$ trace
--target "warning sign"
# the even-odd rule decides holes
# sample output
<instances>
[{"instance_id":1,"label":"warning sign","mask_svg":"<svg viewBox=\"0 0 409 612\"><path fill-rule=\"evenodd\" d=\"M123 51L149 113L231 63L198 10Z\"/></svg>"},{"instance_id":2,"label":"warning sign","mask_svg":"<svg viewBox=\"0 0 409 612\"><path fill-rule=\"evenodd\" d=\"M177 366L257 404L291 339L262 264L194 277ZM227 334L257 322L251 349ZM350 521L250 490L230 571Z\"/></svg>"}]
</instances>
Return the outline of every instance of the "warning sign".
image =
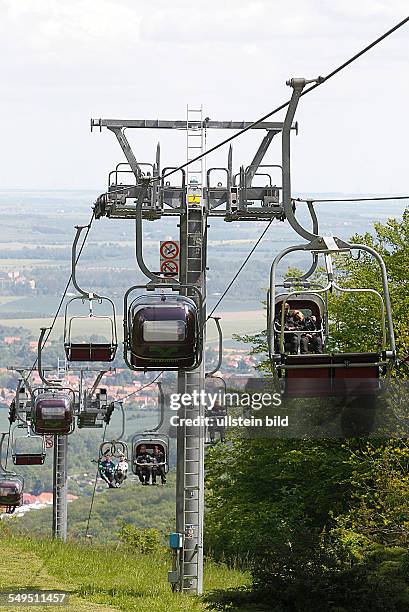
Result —
<instances>
[{"instance_id":1,"label":"warning sign","mask_svg":"<svg viewBox=\"0 0 409 612\"><path fill-rule=\"evenodd\" d=\"M175 259L179 258L180 249L179 245L179 241L160 241L160 255L161 259Z\"/></svg>"},{"instance_id":2,"label":"warning sign","mask_svg":"<svg viewBox=\"0 0 409 612\"><path fill-rule=\"evenodd\" d=\"M161 264L161 272L164 273L176 275L179 273L179 266L177 261L175 260L163 260Z\"/></svg>"},{"instance_id":3,"label":"warning sign","mask_svg":"<svg viewBox=\"0 0 409 612\"><path fill-rule=\"evenodd\" d=\"M175 276L179 274L180 252L180 248L179 241L173 240L169 240L165 241L160 241L160 269L161 273L170 275Z\"/></svg>"}]
</instances>

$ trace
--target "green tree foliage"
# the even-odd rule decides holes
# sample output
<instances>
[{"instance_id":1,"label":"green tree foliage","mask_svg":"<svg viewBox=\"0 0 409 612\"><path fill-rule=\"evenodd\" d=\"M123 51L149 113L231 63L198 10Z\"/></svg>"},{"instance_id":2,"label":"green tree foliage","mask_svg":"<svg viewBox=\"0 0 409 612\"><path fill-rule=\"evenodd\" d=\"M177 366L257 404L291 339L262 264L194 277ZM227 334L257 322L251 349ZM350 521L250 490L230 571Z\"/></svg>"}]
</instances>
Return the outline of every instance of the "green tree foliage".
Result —
<instances>
[{"instance_id":1,"label":"green tree foliage","mask_svg":"<svg viewBox=\"0 0 409 612\"><path fill-rule=\"evenodd\" d=\"M409 609L409 511L409 451L405 440L372 439L322 440L245 440L236 438L229 446L212 448L207 455L207 503L208 513L206 543L208 551L217 557L240 558L250 560L253 579L252 602L274 611L330 611L334 612L371 610L396 612ZM385 224L376 224L374 235L355 236L352 240L375 248L384 258L387 269L398 352L402 355L409 351L409 324L407 314L409 310L409 210L401 220L391 219ZM382 347L381 323L382 318L376 296L371 291L360 294L334 292L330 297L330 350L353 351L375 351ZM380 273L373 260L362 252L357 261L341 255L336 261L338 285L347 288L366 288L383 293ZM253 354L266 355L266 332L244 338L251 345ZM258 369L272 371L266 359ZM361 408L358 401L354 409Z\"/></svg>"},{"instance_id":2,"label":"green tree foliage","mask_svg":"<svg viewBox=\"0 0 409 612\"><path fill-rule=\"evenodd\" d=\"M375 235L368 233L362 236L357 235L353 237L352 242L365 244L373 248L383 257L387 270L398 353L405 354L409 351L409 324L408 320L409 302L409 210L405 210L402 220L391 218L384 224L378 223L374 225ZM342 350L377 350L381 343L380 324L380 310L375 297L370 294L356 298L347 293L333 296L331 300L331 316L335 323L332 330L335 345ZM340 285L349 288L368 288L383 293L380 272L372 257L362 251L359 259L355 261L348 257L343 256L338 259L337 266L341 271Z\"/></svg>"}]
</instances>

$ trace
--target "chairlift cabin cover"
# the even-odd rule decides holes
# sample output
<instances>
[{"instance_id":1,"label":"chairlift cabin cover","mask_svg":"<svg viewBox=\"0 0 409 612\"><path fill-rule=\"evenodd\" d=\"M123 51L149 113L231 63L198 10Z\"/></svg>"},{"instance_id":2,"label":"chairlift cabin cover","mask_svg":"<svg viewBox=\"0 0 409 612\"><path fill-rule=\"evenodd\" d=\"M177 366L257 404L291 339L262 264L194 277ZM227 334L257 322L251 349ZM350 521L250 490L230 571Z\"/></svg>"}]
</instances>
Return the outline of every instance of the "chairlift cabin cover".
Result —
<instances>
[{"instance_id":1,"label":"chairlift cabin cover","mask_svg":"<svg viewBox=\"0 0 409 612\"><path fill-rule=\"evenodd\" d=\"M73 405L72 398L67 394L51 392L46 392L37 396L34 403L33 419L34 431L38 434L55 434L64 435L70 433L73 423Z\"/></svg>"},{"instance_id":2,"label":"chairlift cabin cover","mask_svg":"<svg viewBox=\"0 0 409 612\"><path fill-rule=\"evenodd\" d=\"M7 476L0 477L0 506L10 508L14 508L22 504L23 492L23 484L20 479L9 476L5 475Z\"/></svg>"},{"instance_id":3,"label":"chairlift cabin cover","mask_svg":"<svg viewBox=\"0 0 409 612\"><path fill-rule=\"evenodd\" d=\"M195 367L198 361L198 344L199 331L197 306L193 300L184 296L167 294L152 296L142 296L135 299L130 305L128 319L128 338L131 367L146 369L167 369L190 368Z\"/></svg>"}]
</instances>

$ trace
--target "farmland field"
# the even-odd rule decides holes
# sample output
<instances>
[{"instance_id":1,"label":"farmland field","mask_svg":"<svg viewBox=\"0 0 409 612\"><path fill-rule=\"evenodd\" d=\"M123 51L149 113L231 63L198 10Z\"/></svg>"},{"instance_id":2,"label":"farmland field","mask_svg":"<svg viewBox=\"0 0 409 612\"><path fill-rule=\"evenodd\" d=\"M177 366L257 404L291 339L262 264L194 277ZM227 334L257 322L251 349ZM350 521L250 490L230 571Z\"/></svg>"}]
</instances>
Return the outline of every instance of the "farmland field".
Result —
<instances>
[{"instance_id":1,"label":"farmland field","mask_svg":"<svg viewBox=\"0 0 409 612\"><path fill-rule=\"evenodd\" d=\"M233 334L250 334L260 331L265 328L265 312L261 310L256 310L252 311L226 312L222 313L223 331L225 341L231 339ZM49 326L51 322L51 318L15 318L11 319L0 319L0 325L8 327L23 327L29 330L34 336L38 335L40 328ZM218 337L215 325L210 321L207 328L207 339L210 344L216 342ZM106 335L107 331L107 324L102 321L94 320L92 330L96 334ZM52 337L57 338L63 334L64 319L60 316L57 320ZM89 333L90 329L88 320L79 320L77 330L79 335ZM118 320L118 339L122 342L122 329L121 322Z\"/></svg>"}]
</instances>

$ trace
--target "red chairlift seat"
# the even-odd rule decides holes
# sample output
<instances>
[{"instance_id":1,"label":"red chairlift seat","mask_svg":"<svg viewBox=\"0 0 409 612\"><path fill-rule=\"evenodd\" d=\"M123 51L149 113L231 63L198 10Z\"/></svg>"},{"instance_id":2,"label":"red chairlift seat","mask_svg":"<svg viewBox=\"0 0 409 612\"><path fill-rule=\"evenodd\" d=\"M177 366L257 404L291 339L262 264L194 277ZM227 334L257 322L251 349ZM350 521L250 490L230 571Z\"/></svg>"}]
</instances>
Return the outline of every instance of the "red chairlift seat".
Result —
<instances>
[{"instance_id":1,"label":"red chairlift seat","mask_svg":"<svg viewBox=\"0 0 409 612\"><path fill-rule=\"evenodd\" d=\"M15 465L43 465L46 457L46 451L45 440L43 436L33 435L30 433L21 436L16 434L16 430L13 430L12 437L12 460Z\"/></svg>"},{"instance_id":2,"label":"red chairlift seat","mask_svg":"<svg viewBox=\"0 0 409 612\"><path fill-rule=\"evenodd\" d=\"M116 313L113 301L109 298L101 296L89 297L88 300L83 296L75 296L68 301L65 308L64 337L64 346L66 357L68 361L90 362L97 362L101 361L110 362L115 358L117 347ZM109 331L109 342L87 341L79 341L74 339L73 335L73 322L79 320L87 322L87 327L92 326L95 321L101 322L103 320L108 323ZM80 315L69 316L69 312L73 304L84 304L87 300L89 304L89 312L88 316ZM100 305L107 304L110 311L110 315L95 315L93 309L94 302Z\"/></svg>"},{"instance_id":3,"label":"red chairlift seat","mask_svg":"<svg viewBox=\"0 0 409 612\"><path fill-rule=\"evenodd\" d=\"M13 455L13 463L16 465L44 465L46 455L42 453L19 453Z\"/></svg>"},{"instance_id":4,"label":"red chairlift seat","mask_svg":"<svg viewBox=\"0 0 409 612\"><path fill-rule=\"evenodd\" d=\"M312 354L294 355L284 355L282 364L278 366L279 375L284 376L285 380L284 391L288 397L310 397L354 395L369 395L377 393L380 389L379 376L383 363L382 355L377 352L365 353Z\"/></svg>"},{"instance_id":5,"label":"red chairlift seat","mask_svg":"<svg viewBox=\"0 0 409 612\"><path fill-rule=\"evenodd\" d=\"M115 357L117 346L111 343L72 343L65 344L65 352L68 361L86 361L93 362L104 361L108 362L112 361Z\"/></svg>"}]
</instances>

